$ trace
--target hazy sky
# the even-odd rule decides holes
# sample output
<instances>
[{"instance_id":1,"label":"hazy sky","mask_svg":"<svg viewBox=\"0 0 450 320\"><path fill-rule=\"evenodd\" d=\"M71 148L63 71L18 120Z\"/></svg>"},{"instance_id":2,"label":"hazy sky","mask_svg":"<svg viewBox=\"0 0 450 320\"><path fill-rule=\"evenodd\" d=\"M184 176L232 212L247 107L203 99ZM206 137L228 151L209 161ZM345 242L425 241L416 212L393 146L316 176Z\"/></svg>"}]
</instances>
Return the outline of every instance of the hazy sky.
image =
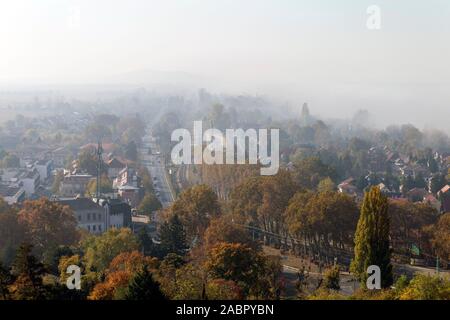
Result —
<instances>
[{"instance_id":1,"label":"hazy sky","mask_svg":"<svg viewBox=\"0 0 450 320\"><path fill-rule=\"evenodd\" d=\"M209 85L236 91L284 96L291 101L307 101L319 112L337 115L349 113L358 108L381 111L385 116L400 117L424 125L436 122L441 127L448 125L450 112L450 0L356 0L352 1L320 0L311 1L295 0L83 0L76 1L54 0L2 0L0 10L0 83L75 83L92 82L129 71L146 69L170 71L181 71L214 79ZM381 30L369 30L366 26L368 15L366 11L369 5L378 5L381 10Z\"/></svg>"}]
</instances>

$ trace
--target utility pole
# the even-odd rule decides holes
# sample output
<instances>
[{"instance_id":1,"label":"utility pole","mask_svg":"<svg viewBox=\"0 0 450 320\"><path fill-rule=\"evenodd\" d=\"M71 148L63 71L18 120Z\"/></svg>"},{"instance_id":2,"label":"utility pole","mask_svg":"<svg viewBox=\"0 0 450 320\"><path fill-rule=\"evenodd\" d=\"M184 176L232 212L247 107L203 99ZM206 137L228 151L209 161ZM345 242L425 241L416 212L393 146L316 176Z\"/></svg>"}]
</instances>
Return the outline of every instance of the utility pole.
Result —
<instances>
[{"instance_id":1,"label":"utility pole","mask_svg":"<svg viewBox=\"0 0 450 320\"><path fill-rule=\"evenodd\" d=\"M97 152L97 167L96 186L96 198L97 203L99 203L100 197L100 177L102 166L102 155L103 151L102 147L101 140L98 141Z\"/></svg>"}]
</instances>

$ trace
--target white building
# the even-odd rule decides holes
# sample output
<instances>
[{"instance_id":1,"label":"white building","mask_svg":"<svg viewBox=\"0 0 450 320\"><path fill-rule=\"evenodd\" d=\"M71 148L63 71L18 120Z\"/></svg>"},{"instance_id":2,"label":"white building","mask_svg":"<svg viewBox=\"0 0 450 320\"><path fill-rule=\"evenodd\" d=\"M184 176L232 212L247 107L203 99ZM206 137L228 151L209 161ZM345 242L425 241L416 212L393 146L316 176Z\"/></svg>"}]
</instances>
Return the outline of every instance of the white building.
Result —
<instances>
[{"instance_id":1,"label":"white building","mask_svg":"<svg viewBox=\"0 0 450 320\"><path fill-rule=\"evenodd\" d=\"M45 181L50 177L51 173L51 167L52 161L50 160L40 160L35 163L35 167L39 173L41 181Z\"/></svg>"},{"instance_id":2,"label":"white building","mask_svg":"<svg viewBox=\"0 0 450 320\"><path fill-rule=\"evenodd\" d=\"M25 191L27 197L29 197L35 193L38 186L39 186L40 182L40 176L38 171L34 168L32 170L23 172L20 174L19 179Z\"/></svg>"},{"instance_id":3,"label":"white building","mask_svg":"<svg viewBox=\"0 0 450 320\"><path fill-rule=\"evenodd\" d=\"M78 223L78 227L88 231L90 233L97 234L101 234L107 230L107 214L106 209L88 198L72 198L68 199L61 199L56 201L63 206L69 206L73 212Z\"/></svg>"}]
</instances>

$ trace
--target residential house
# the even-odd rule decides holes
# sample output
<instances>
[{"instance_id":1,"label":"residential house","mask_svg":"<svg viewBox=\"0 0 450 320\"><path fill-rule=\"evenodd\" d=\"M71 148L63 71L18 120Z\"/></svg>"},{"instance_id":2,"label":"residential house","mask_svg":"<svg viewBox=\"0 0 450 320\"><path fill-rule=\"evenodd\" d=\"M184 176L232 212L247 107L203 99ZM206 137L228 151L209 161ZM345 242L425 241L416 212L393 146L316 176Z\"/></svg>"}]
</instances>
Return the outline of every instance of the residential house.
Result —
<instances>
[{"instance_id":1,"label":"residential house","mask_svg":"<svg viewBox=\"0 0 450 320\"><path fill-rule=\"evenodd\" d=\"M64 168L66 161L68 158L70 154L70 152L67 148L67 147L62 146L55 149L50 152L50 156L49 156L52 161L53 165L58 168Z\"/></svg>"},{"instance_id":2,"label":"residential house","mask_svg":"<svg viewBox=\"0 0 450 320\"><path fill-rule=\"evenodd\" d=\"M353 185L354 179L352 178L348 178L340 183L338 186L338 191L341 193L343 193L351 195L356 195L357 193L357 187Z\"/></svg>"},{"instance_id":3,"label":"residential house","mask_svg":"<svg viewBox=\"0 0 450 320\"><path fill-rule=\"evenodd\" d=\"M105 208L93 201L92 199L80 197L81 198L62 199L55 201L64 206L69 206L72 210L77 221L79 227L83 229L88 231L89 233L98 234L102 233L107 230L107 214Z\"/></svg>"},{"instance_id":4,"label":"residential house","mask_svg":"<svg viewBox=\"0 0 450 320\"><path fill-rule=\"evenodd\" d=\"M118 193L121 199L130 205L131 207L136 208L139 204L141 200L141 190L140 188L128 185L124 185L126 186L120 186L118 189Z\"/></svg>"},{"instance_id":5,"label":"residential house","mask_svg":"<svg viewBox=\"0 0 450 320\"><path fill-rule=\"evenodd\" d=\"M46 181L51 175L52 165L52 161L50 160L38 160L34 165L37 170L39 173L41 181Z\"/></svg>"},{"instance_id":6,"label":"residential house","mask_svg":"<svg viewBox=\"0 0 450 320\"><path fill-rule=\"evenodd\" d=\"M116 158L113 158L107 162L108 174L108 178L112 179L116 178L123 169L126 168L126 164L122 162Z\"/></svg>"},{"instance_id":7,"label":"residential house","mask_svg":"<svg viewBox=\"0 0 450 320\"><path fill-rule=\"evenodd\" d=\"M129 204L119 199L100 199L98 203L106 209L107 217L107 224L108 228L116 228L131 227L132 220L131 207Z\"/></svg>"},{"instance_id":8,"label":"residential house","mask_svg":"<svg viewBox=\"0 0 450 320\"><path fill-rule=\"evenodd\" d=\"M61 183L59 193L60 191L61 196L68 197L72 197L78 195L84 195L88 184L94 177L88 174L69 174L71 173L65 175Z\"/></svg>"},{"instance_id":9,"label":"residential house","mask_svg":"<svg viewBox=\"0 0 450 320\"><path fill-rule=\"evenodd\" d=\"M0 184L0 198L1 198L10 205L16 204L21 202L25 200L25 191L23 187L17 186L19 187Z\"/></svg>"},{"instance_id":10,"label":"residential house","mask_svg":"<svg viewBox=\"0 0 450 320\"><path fill-rule=\"evenodd\" d=\"M118 175L113 181L113 189L117 191L121 199L128 203L133 207L136 207L139 203L142 197L142 191L140 187L141 183L141 180L138 176L135 170L127 167L126 167L120 171Z\"/></svg>"},{"instance_id":11,"label":"residential house","mask_svg":"<svg viewBox=\"0 0 450 320\"><path fill-rule=\"evenodd\" d=\"M18 179L22 184L23 188L25 191L27 197L31 197L36 191L40 183L40 175L36 168L32 168L34 169L22 171L19 176Z\"/></svg>"},{"instance_id":12,"label":"residential house","mask_svg":"<svg viewBox=\"0 0 450 320\"><path fill-rule=\"evenodd\" d=\"M450 212L450 185L447 184L447 185L442 188L438 193L438 198L441 202L441 212Z\"/></svg>"}]
</instances>

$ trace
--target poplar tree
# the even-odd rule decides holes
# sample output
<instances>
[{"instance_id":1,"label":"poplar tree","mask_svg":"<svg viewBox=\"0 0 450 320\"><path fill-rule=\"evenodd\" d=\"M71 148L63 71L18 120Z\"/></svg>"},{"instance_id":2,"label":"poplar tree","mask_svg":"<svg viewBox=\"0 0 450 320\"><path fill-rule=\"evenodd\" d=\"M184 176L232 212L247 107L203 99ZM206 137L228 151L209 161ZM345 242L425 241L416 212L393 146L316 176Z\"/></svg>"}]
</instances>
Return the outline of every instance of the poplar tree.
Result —
<instances>
[{"instance_id":1,"label":"poplar tree","mask_svg":"<svg viewBox=\"0 0 450 320\"><path fill-rule=\"evenodd\" d=\"M389 236L390 230L390 222L388 212L388 201L387 197L383 195L378 187L373 187L366 193L361 207L361 211L355 235L355 245L354 250L355 256L351 266L351 270L361 282L362 286L365 287L368 276L367 272L367 268L372 265L379 266L381 273L381 286L384 288L391 286L393 280L392 275L392 266L390 262L391 253Z\"/></svg>"}]
</instances>

